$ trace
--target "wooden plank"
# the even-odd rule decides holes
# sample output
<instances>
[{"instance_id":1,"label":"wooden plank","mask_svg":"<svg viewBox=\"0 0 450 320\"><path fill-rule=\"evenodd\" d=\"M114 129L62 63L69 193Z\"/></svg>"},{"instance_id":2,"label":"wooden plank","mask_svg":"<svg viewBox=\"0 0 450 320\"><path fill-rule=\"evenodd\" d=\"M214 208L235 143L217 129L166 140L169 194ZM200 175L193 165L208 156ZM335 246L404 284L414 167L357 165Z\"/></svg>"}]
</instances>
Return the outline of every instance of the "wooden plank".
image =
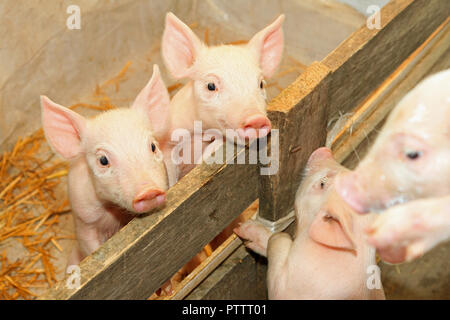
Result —
<instances>
[{"instance_id":1,"label":"wooden plank","mask_svg":"<svg viewBox=\"0 0 450 320\"><path fill-rule=\"evenodd\" d=\"M388 115L379 121L380 116L379 113L385 114L385 110L391 110L400 99L419 82L427 76L440 71L450 68L450 48L443 52L441 47L437 42L436 50L431 52L426 56L415 67L402 81L396 88L396 90L386 97L384 101L380 103L379 110L374 112L376 118L368 118L367 128L363 127L352 135L348 143L333 147L334 152L338 157L338 161L342 162L344 166L350 169L354 169L362 158L366 155L371 146L382 127ZM446 38L442 38L442 42Z\"/></svg>"},{"instance_id":2,"label":"wooden plank","mask_svg":"<svg viewBox=\"0 0 450 320\"><path fill-rule=\"evenodd\" d=\"M233 234L221 245L206 259L191 273L180 283L180 289L173 296L169 296L163 300L179 300L183 299L194 289L206 278L225 260L242 244L242 240L234 234Z\"/></svg>"},{"instance_id":3,"label":"wooden plank","mask_svg":"<svg viewBox=\"0 0 450 320\"><path fill-rule=\"evenodd\" d=\"M191 294L186 297L187 300L255 300L267 299L267 290L265 277L267 266L266 259L250 253L246 251L245 247L241 246L218 268L194 290ZM264 261L259 264L258 261Z\"/></svg>"},{"instance_id":4,"label":"wooden plank","mask_svg":"<svg viewBox=\"0 0 450 320\"><path fill-rule=\"evenodd\" d=\"M64 280L44 295L41 299L146 299L208 243L257 198L257 165L215 164L211 165L201 164L194 169L167 192L167 205L160 211L133 220L111 238L101 247L81 263L81 286L77 289L67 289Z\"/></svg>"},{"instance_id":5,"label":"wooden plank","mask_svg":"<svg viewBox=\"0 0 450 320\"><path fill-rule=\"evenodd\" d=\"M213 271L207 279L187 296L186 299L191 300L216 299L224 299L221 297L225 296L229 299L241 299L245 300L260 299L267 299L267 288L266 284L267 264L267 259L253 253L245 248L243 244L239 249L235 251L234 256L228 258L220 267ZM297 224L293 223L284 231L294 236ZM242 284L242 279L256 279L257 283L250 282ZM243 250L247 251L244 254Z\"/></svg>"},{"instance_id":6,"label":"wooden plank","mask_svg":"<svg viewBox=\"0 0 450 320\"><path fill-rule=\"evenodd\" d=\"M260 216L265 219L275 221L286 215L293 207L295 193L301 177L301 172L311 152L325 143L327 122L326 107L326 84L324 80L329 73L329 69L318 63L312 65L287 88L269 104L268 115L272 123L272 127L279 130L279 169L275 175L260 176Z\"/></svg>"},{"instance_id":7,"label":"wooden plank","mask_svg":"<svg viewBox=\"0 0 450 320\"><path fill-rule=\"evenodd\" d=\"M450 48L450 18L448 18L437 30L392 73L356 110L353 116L348 119L332 143L332 147L335 158L339 161L343 161L387 115L391 111L404 95L404 93L410 91L429 71L437 61L441 59Z\"/></svg>"},{"instance_id":8,"label":"wooden plank","mask_svg":"<svg viewBox=\"0 0 450 320\"><path fill-rule=\"evenodd\" d=\"M369 30L365 25L345 41L321 62L333 71L330 82L328 114L332 117L336 116L339 112L346 113L354 109L373 89L377 87L422 43L426 40L429 36L450 14L450 1L444 0L393 0L384 6L380 11L381 23L381 30L375 29Z\"/></svg>"}]
</instances>

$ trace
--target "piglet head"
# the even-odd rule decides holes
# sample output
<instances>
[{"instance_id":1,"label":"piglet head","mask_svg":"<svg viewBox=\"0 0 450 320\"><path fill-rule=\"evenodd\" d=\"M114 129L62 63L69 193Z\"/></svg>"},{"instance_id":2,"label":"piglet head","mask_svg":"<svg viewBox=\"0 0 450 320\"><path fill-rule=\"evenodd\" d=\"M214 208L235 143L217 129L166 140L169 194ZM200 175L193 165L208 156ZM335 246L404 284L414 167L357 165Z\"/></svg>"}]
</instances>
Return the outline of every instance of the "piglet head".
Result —
<instances>
[{"instance_id":1,"label":"piglet head","mask_svg":"<svg viewBox=\"0 0 450 320\"><path fill-rule=\"evenodd\" d=\"M191 29L170 12L166 17L166 24L162 42L162 54L167 68L176 79L187 78L192 80L193 95L198 109L197 112L203 123L204 127L219 129L224 135L226 129L235 129L243 139L252 139L265 136L270 132L271 124L266 113L266 103L265 80L273 75L281 60L283 48L283 37L282 24L284 20L283 14L271 24L258 33L245 45L225 45L210 47L206 45L193 33Z\"/></svg>"},{"instance_id":2,"label":"piglet head","mask_svg":"<svg viewBox=\"0 0 450 320\"><path fill-rule=\"evenodd\" d=\"M159 69L155 66L152 78L136 99L131 108L119 108L102 113L91 119L87 119L69 109L55 103L45 96L41 97L43 127L48 141L53 150L67 160L76 161L83 157L87 164L97 197L107 204L114 204L137 214L149 211L165 203L165 192L168 188L167 174L162 154L158 146L157 136L164 134L168 117L169 95L160 76Z\"/></svg>"},{"instance_id":3,"label":"piglet head","mask_svg":"<svg viewBox=\"0 0 450 320\"><path fill-rule=\"evenodd\" d=\"M347 170L338 164L333 157L330 149L326 148L318 148L310 157L306 166L305 174L305 178L300 187L296 199L296 210L300 211L304 218L302 223L307 230L309 237L317 243L333 249L348 250L356 250L354 219L355 212L339 197L334 187L334 179L338 173Z\"/></svg>"},{"instance_id":4,"label":"piglet head","mask_svg":"<svg viewBox=\"0 0 450 320\"><path fill-rule=\"evenodd\" d=\"M357 211L361 213L384 210L394 205L420 198L445 195L450 192L450 126L450 94L447 88L450 81L450 70L432 76L426 79L404 97L392 112L374 144L367 155L354 171L340 175L337 179L337 190L346 201Z\"/></svg>"}]
</instances>

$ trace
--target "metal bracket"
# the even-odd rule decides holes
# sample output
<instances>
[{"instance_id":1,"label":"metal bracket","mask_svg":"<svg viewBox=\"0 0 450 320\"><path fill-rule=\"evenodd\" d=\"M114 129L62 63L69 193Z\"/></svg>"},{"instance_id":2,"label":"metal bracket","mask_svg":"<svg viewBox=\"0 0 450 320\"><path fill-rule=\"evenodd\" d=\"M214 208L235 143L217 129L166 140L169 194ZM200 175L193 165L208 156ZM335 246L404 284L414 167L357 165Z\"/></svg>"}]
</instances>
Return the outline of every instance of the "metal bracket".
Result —
<instances>
[{"instance_id":1,"label":"metal bracket","mask_svg":"<svg viewBox=\"0 0 450 320\"><path fill-rule=\"evenodd\" d=\"M267 228L273 233L280 232L286 229L291 223L295 221L296 217L294 209L287 215L280 219L276 221L273 221L265 219L259 216L259 209L254 217L254 219L262 224Z\"/></svg>"}]
</instances>

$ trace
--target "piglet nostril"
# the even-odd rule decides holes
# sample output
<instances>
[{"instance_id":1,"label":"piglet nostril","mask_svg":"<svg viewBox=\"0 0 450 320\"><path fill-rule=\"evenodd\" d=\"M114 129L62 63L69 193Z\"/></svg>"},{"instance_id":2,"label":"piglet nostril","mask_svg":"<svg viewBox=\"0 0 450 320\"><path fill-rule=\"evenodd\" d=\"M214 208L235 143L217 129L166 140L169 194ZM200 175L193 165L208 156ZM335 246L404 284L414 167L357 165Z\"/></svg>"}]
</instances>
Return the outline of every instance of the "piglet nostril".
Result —
<instances>
[{"instance_id":1,"label":"piglet nostril","mask_svg":"<svg viewBox=\"0 0 450 320\"><path fill-rule=\"evenodd\" d=\"M133 201L133 208L136 212L141 213L149 211L161 205L165 202L165 192L161 190L157 189L147 189L136 196Z\"/></svg>"},{"instance_id":2,"label":"piglet nostril","mask_svg":"<svg viewBox=\"0 0 450 320\"><path fill-rule=\"evenodd\" d=\"M246 119L243 126L239 132L239 133L242 138L247 138L251 139L256 138L260 138L265 136L269 133L271 129L271 125L270 121L267 117L260 115L255 115Z\"/></svg>"}]
</instances>

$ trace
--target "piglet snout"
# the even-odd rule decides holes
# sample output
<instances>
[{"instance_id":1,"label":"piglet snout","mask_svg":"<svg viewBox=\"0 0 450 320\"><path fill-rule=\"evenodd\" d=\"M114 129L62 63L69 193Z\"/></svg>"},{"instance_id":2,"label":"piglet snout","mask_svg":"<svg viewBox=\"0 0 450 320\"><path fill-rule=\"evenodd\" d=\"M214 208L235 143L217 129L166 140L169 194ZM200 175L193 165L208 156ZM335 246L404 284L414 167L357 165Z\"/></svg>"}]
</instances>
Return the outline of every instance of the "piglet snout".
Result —
<instances>
[{"instance_id":1,"label":"piglet snout","mask_svg":"<svg viewBox=\"0 0 450 320\"><path fill-rule=\"evenodd\" d=\"M164 191L154 188L150 188L152 189L147 189L141 192L134 198L133 203L133 209L138 213L143 213L151 210L161 205L165 202L166 196Z\"/></svg>"},{"instance_id":2,"label":"piglet snout","mask_svg":"<svg viewBox=\"0 0 450 320\"><path fill-rule=\"evenodd\" d=\"M364 200L365 199L362 192L357 188L357 184L358 178L354 172L343 174L339 174L336 178L335 185L336 183L336 189L338 193L347 203L351 207L357 212L362 214L363 213L367 213L369 209L368 208Z\"/></svg>"},{"instance_id":3,"label":"piglet snout","mask_svg":"<svg viewBox=\"0 0 450 320\"><path fill-rule=\"evenodd\" d=\"M271 129L271 125L270 121L266 116L260 115L254 115L249 117L245 120L242 128L238 132L241 138L246 139L252 139L265 137L269 133Z\"/></svg>"}]
</instances>

